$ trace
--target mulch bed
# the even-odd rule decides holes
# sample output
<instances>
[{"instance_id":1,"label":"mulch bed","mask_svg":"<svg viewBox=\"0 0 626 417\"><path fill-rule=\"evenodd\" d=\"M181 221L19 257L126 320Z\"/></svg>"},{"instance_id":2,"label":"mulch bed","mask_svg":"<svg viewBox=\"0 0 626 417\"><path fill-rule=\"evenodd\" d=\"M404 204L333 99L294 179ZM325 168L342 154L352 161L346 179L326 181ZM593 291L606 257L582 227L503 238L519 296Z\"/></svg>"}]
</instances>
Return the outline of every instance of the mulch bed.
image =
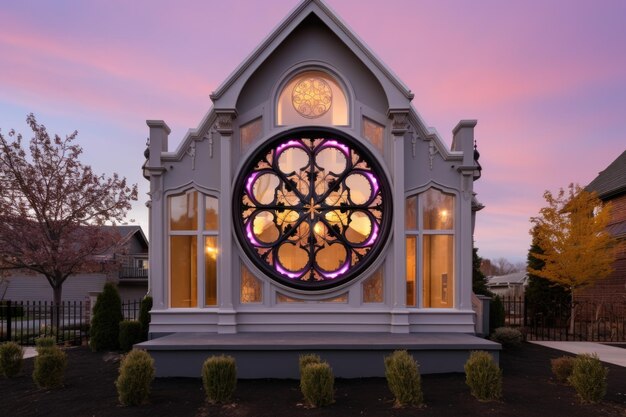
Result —
<instances>
[{"instance_id":1,"label":"mulch bed","mask_svg":"<svg viewBox=\"0 0 626 417\"><path fill-rule=\"evenodd\" d=\"M65 387L57 390L40 390L32 382L33 359L26 359L23 374L13 379L0 378L0 416L97 417L147 416L151 417L180 416L200 417L227 416L281 417L302 416L372 416L436 416L440 417L475 416L555 417L559 416L576 417L603 416L626 417L626 368L607 364L609 368L608 392L604 401L597 405L581 405L571 387L558 384L552 378L549 359L564 355L563 352L527 343L520 348L502 352L501 365L504 376L504 399L500 402L482 403L474 399L465 385L464 374L423 375L423 386L426 408L394 409L392 397L383 378L336 380L336 403L323 409L311 409L304 406L297 380L238 380L235 402L231 405L215 406L206 404L200 379L186 378L159 378L153 383L150 403L137 407L123 407L118 404L116 391L113 382L117 376L119 363L109 360L111 355L91 352L85 348L69 348Z\"/></svg>"}]
</instances>

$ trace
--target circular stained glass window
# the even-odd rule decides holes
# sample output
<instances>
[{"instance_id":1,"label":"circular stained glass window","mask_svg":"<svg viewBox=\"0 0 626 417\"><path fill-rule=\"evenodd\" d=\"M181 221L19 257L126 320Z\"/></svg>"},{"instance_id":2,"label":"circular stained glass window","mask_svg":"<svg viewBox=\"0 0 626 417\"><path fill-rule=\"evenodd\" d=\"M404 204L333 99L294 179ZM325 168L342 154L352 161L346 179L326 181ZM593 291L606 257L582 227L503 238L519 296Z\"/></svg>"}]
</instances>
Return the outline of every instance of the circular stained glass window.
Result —
<instances>
[{"instance_id":1,"label":"circular stained glass window","mask_svg":"<svg viewBox=\"0 0 626 417\"><path fill-rule=\"evenodd\" d=\"M332 102L332 92L331 88L325 80L320 77L310 77L302 79L294 87L292 95L292 103L295 110L303 117L312 119L320 117L326 113L330 109Z\"/></svg>"},{"instance_id":2,"label":"circular stained glass window","mask_svg":"<svg viewBox=\"0 0 626 417\"><path fill-rule=\"evenodd\" d=\"M250 158L239 177L234 194L235 223L239 240L249 257L265 272L275 280L292 287L302 289L324 289L342 284L357 276L372 262L380 251L388 234L392 210L389 187L380 167L371 154L351 139L332 131L323 129L315 131L298 130L274 140Z\"/></svg>"}]
</instances>

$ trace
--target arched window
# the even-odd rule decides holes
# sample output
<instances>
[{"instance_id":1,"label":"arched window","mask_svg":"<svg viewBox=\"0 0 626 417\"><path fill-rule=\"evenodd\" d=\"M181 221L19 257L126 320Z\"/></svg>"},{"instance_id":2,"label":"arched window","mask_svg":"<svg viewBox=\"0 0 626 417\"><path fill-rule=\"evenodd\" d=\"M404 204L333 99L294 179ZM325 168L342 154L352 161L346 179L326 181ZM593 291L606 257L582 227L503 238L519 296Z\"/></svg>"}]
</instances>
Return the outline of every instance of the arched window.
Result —
<instances>
[{"instance_id":1,"label":"arched window","mask_svg":"<svg viewBox=\"0 0 626 417\"><path fill-rule=\"evenodd\" d=\"M276 117L276 124L285 126L296 125L315 125L344 126L349 124L349 108L346 94L338 82L327 73L320 71L307 71L299 74L289 81L282 90L277 100Z\"/></svg>"},{"instance_id":2,"label":"arched window","mask_svg":"<svg viewBox=\"0 0 626 417\"><path fill-rule=\"evenodd\" d=\"M315 290L333 287L350 280L366 269L379 254L390 228L392 210L389 186L379 165L370 153L351 139L335 132L319 129L315 130L298 129L280 136L256 152L247 162L238 179L234 195L235 220L237 235L246 253L257 266L277 281L294 288Z\"/></svg>"},{"instance_id":3,"label":"arched window","mask_svg":"<svg viewBox=\"0 0 626 417\"><path fill-rule=\"evenodd\" d=\"M218 234L218 198L202 194L193 190L184 193L168 197L169 225L170 307L217 306L217 280Z\"/></svg>"},{"instance_id":4,"label":"arched window","mask_svg":"<svg viewBox=\"0 0 626 417\"><path fill-rule=\"evenodd\" d=\"M454 230L455 196L431 187L421 194L408 197L405 204L406 258L407 306L417 306L417 297L418 261L421 251L422 279L422 307L429 308L454 308Z\"/></svg>"}]
</instances>

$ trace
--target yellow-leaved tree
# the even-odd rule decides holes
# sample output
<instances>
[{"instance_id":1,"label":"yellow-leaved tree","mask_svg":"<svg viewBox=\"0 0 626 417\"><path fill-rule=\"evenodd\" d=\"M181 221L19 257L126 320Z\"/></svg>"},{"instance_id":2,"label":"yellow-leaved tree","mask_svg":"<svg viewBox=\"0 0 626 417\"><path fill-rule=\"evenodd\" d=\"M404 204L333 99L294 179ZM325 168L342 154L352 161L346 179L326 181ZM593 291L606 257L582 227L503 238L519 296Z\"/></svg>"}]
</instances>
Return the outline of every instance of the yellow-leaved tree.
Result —
<instances>
[{"instance_id":1,"label":"yellow-leaved tree","mask_svg":"<svg viewBox=\"0 0 626 417\"><path fill-rule=\"evenodd\" d=\"M571 293L570 333L574 333L575 315L575 295L578 290L592 285L610 274L615 257L614 249L615 239L606 230L612 205L603 203L594 192L588 192L578 185L570 184L566 190L562 189L554 196L549 190L543 194L548 206L541 209L538 216L530 218L533 225L533 235L538 245L544 253L536 253L532 255L545 263L542 269L527 268L529 273L544 278L561 286Z\"/></svg>"}]
</instances>

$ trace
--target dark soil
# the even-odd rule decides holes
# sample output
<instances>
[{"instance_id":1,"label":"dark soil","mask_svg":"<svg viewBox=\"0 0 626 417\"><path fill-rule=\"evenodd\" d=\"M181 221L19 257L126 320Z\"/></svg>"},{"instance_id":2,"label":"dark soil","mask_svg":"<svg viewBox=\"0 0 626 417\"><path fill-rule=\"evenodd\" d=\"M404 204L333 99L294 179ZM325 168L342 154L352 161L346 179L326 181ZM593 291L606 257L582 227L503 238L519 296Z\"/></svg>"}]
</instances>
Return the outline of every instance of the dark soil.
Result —
<instances>
[{"instance_id":1,"label":"dark soil","mask_svg":"<svg viewBox=\"0 0 626 417\"><path fill-rule=\"evenodd\" d=\"M91 352L85 348L67 348L68 360L64 389L52 390L38 389L32 381L33 359L26 360L23 374L13 379L0 378L0 417L34 416L107 417L140 416L159 417L163 416L198 417L229 416L277 417L306 416L372 416L418 416L457 417L461 416L570 417L586 417L597 416L626 417L626 368L607 364L610 370L607 396L600 405L580 405L572 388L555 382L551 375L549 359L565 355L561 352L532 344L525 344L520 348L503 352L501 358L504 380L504 398L501 402L481 403L470 395L462 374L424 375L422 381L426 406L420 409L394 409L392 397L383 378L336 380L336 403L321 409L311 409L304 406L297 380L242 380L238 382L235 401L231 405L218 406L206 405L200 379L184 378L167 378L154 380L149 404L138 407L123 407L118 405L117 394L113 383L117 375L119 363L109 360L111 355Z\"/></svg>"}]
</instances>

